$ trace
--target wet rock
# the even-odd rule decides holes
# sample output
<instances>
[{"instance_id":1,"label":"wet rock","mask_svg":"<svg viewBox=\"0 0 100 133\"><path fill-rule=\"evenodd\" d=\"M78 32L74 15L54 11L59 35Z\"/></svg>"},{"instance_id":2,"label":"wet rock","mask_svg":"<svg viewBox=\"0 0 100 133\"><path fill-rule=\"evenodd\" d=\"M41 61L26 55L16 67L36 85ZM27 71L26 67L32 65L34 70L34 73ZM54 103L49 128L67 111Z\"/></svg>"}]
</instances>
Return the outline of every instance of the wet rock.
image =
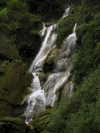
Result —
<instances>
[{"instance_id":1,"label":"wet rock","mask_svg":"<svg viewBox=\"0 0 100 133\"><path fill-rule=\"evenodd\" d=\"M48 27L52 25L51 23L45 23L45 26Z\"/></svg>"},{"instance_id":2,"label":"wet rock","mask_svg":"<svg viewBox=\"0 0 100 133\"><path fill-rule=\"evenodd\" d=\"M67 58L65 59L60 60L57 64L57 67L58 71L64 71L68 70L71 64L71 60Z\"/></svg>"},{"instance_id":3,"label":"wet rock","mask_svg":"<svg viewBox=\"0 0 100 133\"><path fill-rule=\"evenodd\" d=\"M61 100L63 97L67 97L68 98L72 96L73 89L73 85L72 81L68 81L70 82L66 83L61 92Z\"/></svg>"},{"instance_id":4,"label":"wet rock","mask_svg":"<svg viewBox=\"0 0 100 133\"><path fill-rule=\"evenodd\" d=\"M53 48L50 52L46 58L45 62L44 63L43 69L45 73L53 71L53 70L55 66L56 58L58 51L58 49L57 48Z\"/></svg>"},{"instance_id":5,"label":"wet rock","mask_svg":"<svg viewBox=\"0 0 100 133\"><path fill-rule=\"evenodd\" d=\"M57 91L59 92L56 92L56 97L54 106L55 104L55 107L57 103L61 100L60 97L61 92Z\"/></svg>"},{"instance_id":6,"label":"wet rock","mask_svg":"<svg viewBox=\"0 0 100 133\"><path fill-rule=\"evenodd\" d=\"M27 101L29 97L32 93L34 91L31 90L29 94L26 95L21 103L22 106L26 101Z\"/></svg>"},{"instance_id":7,"label":"wet rock","mask_svg":"<svg viewBox=\"0 0 100 133\"><path fill-rule=\"evenodd\" d=\"M36 68L36 72L43 72L43 69L42 68L38 68L37 70Z\"/></svg>"},{"instance_id":8,"label":"wet rock","mask_svg":"<svg viewBox=\"0 0 100 133\"><path fill-rule=\"evenodd\" d=\"M43 86L45 77L45 75L42 71L40 72L39 72L36 74L39 78L41 86Z\"/></svg>"},{"instance_id":9,"label":"wet rock","mask_svg":"<svg viewBox=\"0 0 100 133\"><path fill-rule=\"evenodd\" d=\"M71 49L69 47L64 53L63 57L65 58L68 57L66 58L71 57L72 53Z\"/></svg>"},{"instance_id":10,"label":"wet rock","mask_svg":"<svg viewBox=\"0 0 100 133\"><path fill-rule=\"evenodd\" d=\"M59 50L59 52L57 56L57 59L60 60L64 58L68 58L71 57L72 53L72 51L69 47L66 51L62 50Z\"/></svg>"},{"instance_id":11,"label":"wet rock","mask_svg":"<svg viewBox=\"0 0 100 133\"><path fill-rule=\"evenodd\" d=\"M57 94L58 92L62 92L61 91L66 83L67 83L69 79L67 77L62 84L57 88L55 93ZM69 76L70 76L70 75L69 74Z\"/></svg>"},{"instance_id":12,"label":"wet rock","mask_svg":"<svg viewBox=\"0 0 100 133\"><path fill-rule=\"evenodd\" d=\"M72 64L71 59L67 58L66 58L67 69L69 69L71 66L71 62Z\"/></svg>"},{"instance_id":13,"label":"wet rock","mask_svg":"<svg viewBox=\"0 0 100 133\"><path fill-rule=\"evenodd\" d=\"M66 60L67 59L63 59L58 62L58 66L56 67L58 67L58 71L65 71L67 67Z\"/></svg>"}]
</instances>

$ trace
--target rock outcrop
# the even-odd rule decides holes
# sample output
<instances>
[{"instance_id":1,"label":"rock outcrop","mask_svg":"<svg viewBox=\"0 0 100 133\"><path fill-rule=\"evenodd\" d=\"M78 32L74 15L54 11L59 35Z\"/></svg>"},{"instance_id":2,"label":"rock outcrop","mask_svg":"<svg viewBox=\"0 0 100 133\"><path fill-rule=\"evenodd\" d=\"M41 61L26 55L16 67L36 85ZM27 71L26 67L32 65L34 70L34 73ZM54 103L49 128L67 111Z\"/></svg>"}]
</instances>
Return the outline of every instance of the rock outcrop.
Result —
<instances>
[{"instance_id":1,"label":"rock outcrop","mask_svg":"<svg viewBox=\"0 0 100 133\"><path fill-rule=\"evenodd\" d=\"M1 109L0 107L0 116L17 116L19 114L21 115L22 114L24 110L23 111L23 106L19 108L18 106L22 105L25 101L24 98L29 94L31 93L31 89L27 88L30 87L31 81L32 83L33 75L29 72L28 72L25 66L26 65L20 62L14 62L10 64L6 69L6 73L4 77L1 82L0 93L0 103L3 105ZM16 108L18 107L19 109ZM17 109L16 111L14 110ZM15 114L13 113L16 112ZM24 102L22 101L24 100ZM24 108L25 110L25 107Z\"/></svg>"}]
</instances>

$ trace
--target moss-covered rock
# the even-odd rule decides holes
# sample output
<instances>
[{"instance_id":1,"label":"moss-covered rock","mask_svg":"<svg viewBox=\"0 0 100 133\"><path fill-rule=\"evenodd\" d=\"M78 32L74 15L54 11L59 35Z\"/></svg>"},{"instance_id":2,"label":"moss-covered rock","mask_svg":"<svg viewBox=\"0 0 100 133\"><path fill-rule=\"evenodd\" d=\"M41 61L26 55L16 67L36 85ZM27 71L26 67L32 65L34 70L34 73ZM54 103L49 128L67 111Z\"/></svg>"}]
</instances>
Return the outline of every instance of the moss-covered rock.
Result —
<instances>
[{"instance_id":1,"label":"moss-covered rock","mask_svg":"<svg viewBox=\"0 0 100 133\"><path fill-rule=\"evenodd\" d=\"M2 99L6 100L10 103L15 105L20 104L21 104L22 101L26 94L27 95L29 93L27 89L27 87L29 87L33 77L31 73L27 71L26 70L25 64L22 63L17 61L16 64L14 61L8 68L6 74L4 77L4 78L1 84L1 88L0 91L1 91L0 95L0 99Z\"/></svg>"},{"instance_id":2,"label":"moss-covered rock","mask_svg":"<svg viewBox=\"0 0 100 133\"><path fill-rule=\"evenodd\" d=\"M53 70L55 66L56 58L58 51L58 49L57 48L53 48L50 52L46 58L45 62L44 63L43 69L45 73L53 71Z\"/></svg>"},{"instance_id":3,"label":"moss-covered rock","mask_svg":"<svg viewBox=\"0 0 100 133\"><path fill-rule=\"evenodd\" d=\"M63 45L63 40L70 34L73 32L73 28L76 22L75 23L75 18L73 14L68 15L70 16L65 17L65 18L60 20L58 27L58 31L57 42L57 47L60 48L61 48L62 43Z\"/></svg>"},{"instance_id":4,"label":"moss-covered rock","mask_svg":"<svg viewBox=\"0 0 100 133\"><path fill-rule=\"evenodd\" d=\"M9 133L13 133L11 132L18 133L32 133L31 129L27 126L23 120L19 118L18 118L4 117L1 117L0 120L0 133L7 133L5 132Z\"/></svg>"},{"instance_id":5,"label":"moss-covered rock","mask_svg":"<svg viewBox=\"0 0 100 133\"><path fill-rule=\"evenodd\" d=\"M13 106L6 101L4 100L0 100L0 117L11 116L12 116L13 112Z\"/></svg>"},{"instance_id":6,"label":"moss-covered rock","mask_svg":"<svg viewBox=\"0 0 100 133\"><path fill-rule=\"evenodd\" d=\"M47 132L48 131L53 131L53 127L54 125L52 122L52 117L55 110L55 108L50 108L52 109L48 109L40 113L33 117L33 121L29 122L29 124L28 124L31 128L33 130L39 133Z\"/></svg>"},{"instance_id":7,"label":"moss-covered rock","mask_svg":"<svg viewBox=\"0 0 100 133\"><path fill-rule=\"evenodd\" d=\"M7 67L8 67L10 63L9 60L5 60L3 61L2 62L2 63L0 67L0 75L5 75L7 71Z\"/></svg>"}]
</instances>

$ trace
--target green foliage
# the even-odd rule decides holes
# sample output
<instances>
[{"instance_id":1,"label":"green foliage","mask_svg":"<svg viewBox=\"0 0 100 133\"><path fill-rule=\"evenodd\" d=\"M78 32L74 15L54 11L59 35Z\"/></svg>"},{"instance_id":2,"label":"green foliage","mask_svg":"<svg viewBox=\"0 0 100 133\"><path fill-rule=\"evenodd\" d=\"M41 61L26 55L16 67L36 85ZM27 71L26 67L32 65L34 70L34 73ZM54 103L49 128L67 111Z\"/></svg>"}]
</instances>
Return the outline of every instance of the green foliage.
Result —
<instances>
[{"instance_id":1,"label":"green foliage","mask_svg":"<svg viewBox=\"0 0 100 133\"><path fill-rule=\"evenodd\" d=\"M72 75L74 75L74 83L79 84L82 82L84 76L88 75L92 68L94 68L95 69L98 65L100 63L99 58L99 44L100 40L99 35L100 37L100 32L99 27L100 19L97 19L100 17L99 13L95 15L93 20L92 20L87 24L88 23L84 23L79 26L77 26L77 35L79 39L78 39L77 43L77 47L76 54L73 61L72 68Z\"/></svg>"},{"instance_id":2,"label":"green foliage","mask_svg":"<svg viewBox=\"0 0 100 133\"><path fill-rule=\"evenodd\" d=\"M7 7L8 9L14 11L14 12L18 12L23 13L28 12L27 4L24 2L24 3L20 0L10 0L12 1L8 2Z\"/></svg>"},{"instance_id":3,"label":"green foliage","mask_svg":"<svg viewBox=\"0 0 100 133\"><path fill-rule=\"evenodd\" d=\"M6 60L20 59L20 57L18 53L18 50L17 50L15 45L13 44L12 46L10 41L5 35L1 34L3 35L0 34L0 49L1 59L3 60L8 59ZM9 52L8 53L8 51L9 51Z\"/></svg>"},{"instance_id":4,"label":"green foliage","mask_svg":"<svg viewBox=\"0 0 100 133\"><path fill-rule=\"evenodd\" d=\"M76 92L74 93L72 98L61 101L56 111L55 112L53 119L54 122L55 132L60 133L92 133L99 133L100 131L100 126L99 128L100 120L100 105L99 107L100 101L100 66L100 37L100 22L99 3L100 1L92 1L90 4L90 1L84 0L82 2L82 6L78 6L73 8L72 11L74 14L75 19L73 20L77 20L78 24L76 31L78 40L77 41L77 48L72 65L71 74L72 74ZM60 33L59 35L59 31L58 29L58 35L64 36ZM64 28L62 28L62 31L64 31ZM77 12L79 12L78 14L77 16Z\"/></svg>"},{"instance_id":5,"label":"green foliage","mask_svg":"<svg viewBox=\"0 0 100 133\"><path fill-rule=\"evenodd\" d=\"M7 7L0 11L0 32L2 36L2 38L5 38L6 35L6 39L2 39L2 44L7 44L9 41L9 47L12 49L11 47L14 47L14 53L16 50L21 57L21 58L24 62L28 59L29 63L31 61L36 54L40 46L40 44L39 46L41 40L40 39L39 32L42 27L41 19L40 15L33 15L30 13L29 13L27 4L21 0L10 0L7 5ZM10 54L7 52L6 50L6 54ZM19 59L17 55L16 59ZM5 53L4 55L1 56L5 56ZM11 54L13 52L12 50ZM8 59L10 58L8 57L7 57ZM3 52L2 53L3 55Z\"/></svg>"},{"instance_id":6,"label":"green foliage","mask_svg":"<svg viewBox=\"0 0 100 133\"><path fill-rule=\"evenodd\" d=\"M54 133L54 124L52 120L51 120L53 116L53 114L55 110L55 108L50 108L52 109L48 109L38 114L33 117L33 121L31 121L30 126L32 125L32 126L35 131L41 133L39 132L43 133L41 132L46 133Z\"/></svg>"},{"instance_id":7,"label":"green foliage","mask_svg":"<svg viewBox=\"0 0 100 133\"><path fill-rule=\"evenodd\" d=\"M8 20L7 14L8 12L7 8L3 8L5 9L1 10L0 15L0 21L4 21Z\"/></svg>"},{"instance_id":8,"label":"green foliage","mask_svg":"<svg viewBox=\"0 0 100 133\"><path fill-rule=\"evenodd\" d=\"M67 133L65 132L71 133L75 132L76 133L92 133L90 132L96 133L94 132L98 133L100 132L99 123L100 125L99 116L99 110L100 96L98 92L100 91L100 83L99 85L100 77L100 68L99 68L93 72L94 71L92 71L88 78L84 78L84 82L79 86L78 85L77 89L72 98L65 100L60 103L58 108L57 111L56 110L53 120L54 118L55 131L58 133L63 133L61 132Z\"/></svg>"},{"instance_id":9,"label":"green foliage","mask_svg":"<svg viewBox=\"0 0 100 133\"><path fill-rule=\"evenodd\" d=\"M7 3L8 2L11 0L0 0L0 11L4 8L6 7Z\"/></svg>"},{"instance_id":10,"label":"green foliage","mask_svg":"<svg viewBox=\"0 0 100 133\"><path fill-rule=\"evenodd\" d=\"M72 15L67 16L66 18L62 19L59 21L58 30L57 43L57 47L60 48L63 42L63 41L65 38L66 37L70 34L71 34L75 23L74 16ZM70 22L70 26L69 24Z\"/></svg>"},{"instance_id":11,"label":"green foliage","mask_svg":"<svg viewBox=\"0 0 100 133\"><path fill-rule=\"evenodd\" d=\"M26 2L29 6L30 13L31 12L36 14L40 14L42 17L42 21L50 21L52 19L56 19L60 18L61 14L62 16L63 10L63 6L65 2L65 0L59 1L61 0L53 0L55 1L49 0L41 0L43 1L39 0L35 1L37 0L26 0Z\"/></svg>"}]
</instances>

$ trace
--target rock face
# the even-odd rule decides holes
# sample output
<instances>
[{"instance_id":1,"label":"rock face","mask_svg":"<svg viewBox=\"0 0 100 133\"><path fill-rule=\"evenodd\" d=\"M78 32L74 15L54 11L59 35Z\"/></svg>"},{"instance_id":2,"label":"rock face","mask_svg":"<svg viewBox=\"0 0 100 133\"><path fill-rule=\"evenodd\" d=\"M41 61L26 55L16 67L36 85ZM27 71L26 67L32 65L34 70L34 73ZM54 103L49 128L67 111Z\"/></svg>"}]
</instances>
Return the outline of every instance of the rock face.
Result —
<instances>
[{"instance_id":1,"label":"rock face","mask_svg":"<svg viewBox=\"0 0 100 133\"><path fill-rule=\"evenodd\" d=\"M19 118L4 117L2 118L1 116L0 121L0 133L13 133L11 132L18 133L33 133L31 129L27 126L23 120Z\"/></svg>"},{"instance_id":2,"label":"rock face","mask_svg":"<svg viewBox=\"0 0 100 133\"><path fill-rule=\"evenodd\" d=\"M25 92L27 95L28 91L27 93L27 87L29 87L32 80L32 74L26 71L25 66L25 65L21 63L22 64L14 63L13 63L8 67L7 72L2 82L2 88L5 92L4 93L2 92L1 91L2 95L0 95L0 99L2 99L6 100L10 103L15 105L20 104L21 104L21 102L23 99L25 95Z\"/></svg>"},{"instance_id":3,"label":"rock face","mask_svg":"<svg viewBox=\"0 0 100 133\"><path fill-rule=\"evenodd\" d=\"M23 109L23 105L22 108L20 107L19 106L23 104L24 104L23 100L26 96L27 95L31 93L31 90L27 87L29 87L31 82L33 78L33 75L29 72L26 70L25 64L24 64L20 62L14 62L12 63L8 66L8 67L6 71L6 73L4 77L1 82L0 95L0 102L2 106L2 108L0 108L0 116L16 116L20 114L20 115L22 114L24 110ZM14 113L15 111L15 115ZM18 110L17 108L18 107Z\"/></svg>"}]
</instances>

